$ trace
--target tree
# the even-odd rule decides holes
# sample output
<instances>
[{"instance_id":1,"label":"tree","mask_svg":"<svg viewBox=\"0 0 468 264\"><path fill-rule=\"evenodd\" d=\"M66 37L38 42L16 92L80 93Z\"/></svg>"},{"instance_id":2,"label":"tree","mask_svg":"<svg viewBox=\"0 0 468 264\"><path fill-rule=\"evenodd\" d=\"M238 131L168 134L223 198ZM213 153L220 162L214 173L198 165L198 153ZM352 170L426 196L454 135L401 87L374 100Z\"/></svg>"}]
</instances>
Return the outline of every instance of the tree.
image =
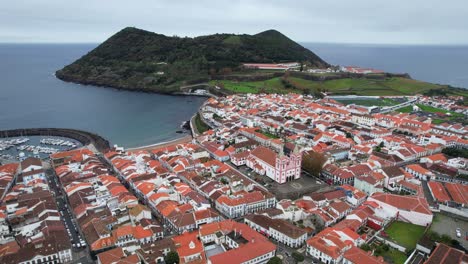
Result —
<instances>
[{"instance_id":1,"label":"tree","mask_svg":"<svg viewBox=\"0 0 468 264\"><path fill-rule=\"evenodd\" d=\"M225 67L221 69L221 74L226 75L228 75L232 73L232 69L229 67Z\"/></svg>"},{"instance_id":2,"label":"tree","mask_svg":"<svg viewBox=\"0 0 468 264\"><path fill-rule=\"evenodd\" d=\"M292 253L292 257L297 261L295 262L301 262L305 260L303 259L305 259L303 255L298 252L297 253L296 251Z\"/></svg>"},{"instance_id":3,"label":"tree","mask_svg":"<svg viewBox=\"0 0 468 264\"><path fill-rule=\"evenodd\" d=\"M224 178L221 178L220 182L221 180L221 184L222 183L226 185L227 183L228 185L228 181Z\"/></svg>"},{"instance_id":4,"label":"tree","mask_svg":"<svg viewBox=\"0 0 468 264\"><path fill-rule=\"evenodd\" d=\"M282 264L282 260L278 257L276 256L272 258L266 263L269 264Z\"/></svg>"},{"instance_id":5,"label":"tree","mask_svg":"<svg viewBox=\"0 0 468 264\"><path fill-rule=\"evenodd\" d=\"M390 249L388 245L387 244L383 244L382 247L382 248L385 252L389 250Z\"/></svg>"},{"instance_id":6,"label":"tree","mask_svg":"<svg viewBox=\"0 0 468 264\"><path fill-rule=\"evenodd\" d=\"M311 152L306 152L303 154L302 167L303 169L309 173L314 176L319 176L319 175L322 170L323 166L325 163L327 159L323 154L317 152L309 151Z\"/></svg>"},{"instance_id":7,"label":"tree","mask_svg":"<svg viewBox=\"0 0 468 264\"><path fill-rule=\"evenodd\" d=\"M165 263L168 264L178 264L179 262L179 256L177 252L171 251L166 255L166 257L164 259Z\"/></svg>"},{"instance_id":8,"label":"tree","mask_svg":"<svg viewBox=\"0 0 468 264\"><path fill-rule=\"evenodd\" d=\"M457 157L468 158L468 150L464 149L448 148L444 148L442 151L442 153L452 157Z\"/></svg>"},{"instance_id":9,"label":"tree","mask_svg":"<svg viewBox=\"0 0 468 264\"><path fill-rule=\"evenodd\" d=\"M371 249L371 247L367 244L363 244L360 248L365 251L370 251Z\"/></svg>"}]
</instances>

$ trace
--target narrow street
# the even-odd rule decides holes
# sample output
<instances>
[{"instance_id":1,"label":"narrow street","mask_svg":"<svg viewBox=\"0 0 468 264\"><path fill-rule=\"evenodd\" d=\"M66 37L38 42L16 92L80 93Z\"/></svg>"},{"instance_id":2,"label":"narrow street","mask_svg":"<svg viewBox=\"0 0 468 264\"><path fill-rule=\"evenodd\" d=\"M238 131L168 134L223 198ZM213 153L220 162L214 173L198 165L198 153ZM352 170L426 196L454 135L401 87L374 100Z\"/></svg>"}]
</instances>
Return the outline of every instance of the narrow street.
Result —
<instances>
[{"instance_id":1,"label":"narrow street","mask_svg":"<svg viewBox=\"0 0 468 264\"><path fill-rule=\"evenodd\" d=\"M62 189L53 169L49 167L46 171L46 174L50 189L53 193L56 199L58 209L60 213L68 234L70 238L70 242L72 246L73 262L76 263L94 263L90 258L87 248L87 244L80 234L79 226L74 218L71 210L67 200L64 195Z\"/></svg>"}]
</instances>

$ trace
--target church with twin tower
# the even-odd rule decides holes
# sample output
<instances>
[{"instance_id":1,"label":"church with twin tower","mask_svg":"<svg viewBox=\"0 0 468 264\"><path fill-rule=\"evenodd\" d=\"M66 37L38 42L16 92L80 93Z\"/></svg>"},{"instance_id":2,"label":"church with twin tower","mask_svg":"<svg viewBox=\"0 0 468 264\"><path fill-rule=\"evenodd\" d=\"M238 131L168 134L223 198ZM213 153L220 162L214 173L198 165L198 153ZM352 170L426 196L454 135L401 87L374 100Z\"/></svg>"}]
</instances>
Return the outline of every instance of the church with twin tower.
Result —
<instances>
[{"instance_id":1,"label":"church with twin tower","mask_svg":"<svg viewBox=\"0 0 468 264\"><path fill-rule=\"evenodd\" d=\"M281 184L295 180L300 178L301 174L302 154L298 146L294 145L293 149L284 146L278 153L271 149L266 147L260 146L251 151L246 161L246 165L260 175L264 175Z\"/></svg>"}]
</instances>

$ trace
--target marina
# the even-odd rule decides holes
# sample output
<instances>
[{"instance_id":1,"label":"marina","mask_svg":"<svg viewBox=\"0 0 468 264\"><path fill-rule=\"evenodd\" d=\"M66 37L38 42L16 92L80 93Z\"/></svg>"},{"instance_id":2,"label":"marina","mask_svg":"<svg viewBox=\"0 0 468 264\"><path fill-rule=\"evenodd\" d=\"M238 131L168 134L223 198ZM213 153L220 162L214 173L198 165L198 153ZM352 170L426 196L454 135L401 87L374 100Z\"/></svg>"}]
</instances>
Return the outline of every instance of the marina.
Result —
<instances>
[{"instance_id":1,"label":"marina","mask_svg":"<svg viewBox=\"0 0 468 264\"><path fill-rule=\"evenodd\" d=\"M75 148L77 145L73 142L71 141L58 138L44 138L40 140L40 142L41 144L59 146L67 146L73 148Z\"/></svg>"},{"instance_id":2,"label":"marina","mask_svg":"<svg viewBox=\"0 0 468 264\"><path fill-rule=\"evenodd\" d=\"M39 136L30 136L26 137L8 138L0 139L0 161L3 163L14 161L18 161L30 157L37 157L43 159L47 158L49 155L57 152L71 150L82 146L81 143L73 139L63 137Z\"/></svg>"}]
</instances>

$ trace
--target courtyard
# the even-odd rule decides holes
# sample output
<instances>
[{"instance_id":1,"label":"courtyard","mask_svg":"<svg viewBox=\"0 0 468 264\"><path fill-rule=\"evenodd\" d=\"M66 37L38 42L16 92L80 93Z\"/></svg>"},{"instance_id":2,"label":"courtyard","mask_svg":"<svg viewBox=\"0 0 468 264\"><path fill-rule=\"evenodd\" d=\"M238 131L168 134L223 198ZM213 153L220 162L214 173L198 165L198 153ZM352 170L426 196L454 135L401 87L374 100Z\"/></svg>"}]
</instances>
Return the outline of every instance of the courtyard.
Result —
<instances>
[{"instance_id":1,"label":"courtyard","mask_svg":"<svg viewBox=\"0 0 468 264\"><path fill-rule=\"evenodd\" d=\"M327 184L321 180L312 176L308 176L302 172L301 178L288 182L282 184L272 181L266 175L261 177L268 178L271 182L267 186L270 192L274 193L279 200L284 199L296 199L301 198L304 194L308 194L320 190L332 189L333 187Z\"/></svg>"},{"instance_id":2,"label":"courtyard","mask_svg":"<svg viewBox=\"0 0 468 264\"><path fill-rule=\"evenodd\" d=\"M394 221L390 226L385 229L385 232L390 239L396 243L404 247L407 249L411 250L415 248L416 244L425 232L425 227L423 226L416 225L409 223L398 221Z\"/></svg>"},{"instance_id":3,"label":"courtyard","mask_svg":"<svg viewBox=\"0 0 468 264\"><path fill-rule=\"evenodd\" d=\"M270 192L274 193L278 200L285 199L297 199L302 197L303 195L321 190L333 189L333 186L330 186L320 179L316 177L309 175L302 170L301 178L283 184L279 184L265 175L260 175L256 173L251 169L246 166L241 166L237 167L231 163L230 165L248 177L267 188Z\"/></svg>"}]
</instances>

